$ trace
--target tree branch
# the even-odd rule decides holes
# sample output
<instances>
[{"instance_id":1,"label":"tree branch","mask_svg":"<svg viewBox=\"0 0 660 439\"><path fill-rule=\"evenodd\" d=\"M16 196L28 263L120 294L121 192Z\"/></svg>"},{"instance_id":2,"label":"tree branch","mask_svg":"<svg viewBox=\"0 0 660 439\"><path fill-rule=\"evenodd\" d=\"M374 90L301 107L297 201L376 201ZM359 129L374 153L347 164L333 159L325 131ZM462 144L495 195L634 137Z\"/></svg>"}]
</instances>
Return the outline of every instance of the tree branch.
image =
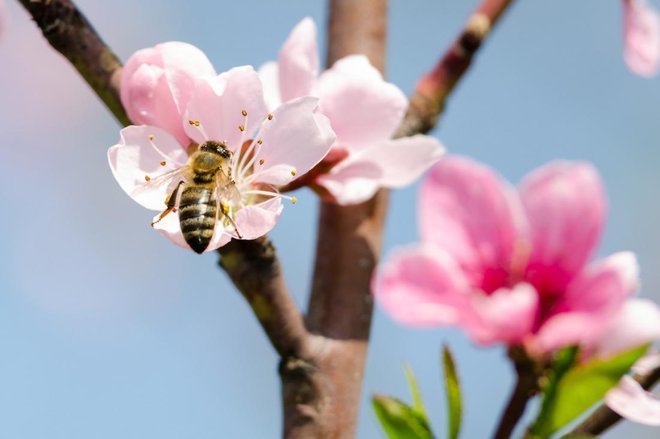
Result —
<instances>
[{"instance_id":1,"label":"tree branch","mask_svg":"<svg viewBox=\"0 0 660 439\"><path fill-rule=\"evenodd\" d=\"M283 376L283 384L292 401L302 400L306 403L285 407L285 436L289 438L354 438L360 403L360 395L373 307L373 302L369 286L372 273L377 263L381 248L381 240L388 193L382 191L371 200L360 205L344 207L328 202L321 202L314 276L306 323L309 331L314 334L312 357L307 359L313 367L293 380ZM358 53L367 55L375 66L382 71L384 66L387 0L331 0L328 31L328 45L327 66L346 55Z\"/></svg>"},{"instance_id":2,"label":"tree branch","mask_svg":"<svg viewBox=\"0 0 660 439\"><path fill-rule=\"evenodd\" d=\"M20 2L30 14L52 47L66 57L78 71L110 110L121 125L125 126L130 124L119 97L119 89L121 69L121 63L115 54L102 40L88 21L71 0L20 0Z\"/></svg>"},{"instance_id":3,"label":"tree branch","mask_svg":"<svg viewBox=\"0 0 660 439\"><path fill-rule=\"evenodd\" d=\"M252 241L234 240L219 249L221 257L219 264L227 273L237 288L244 296L264 330L273 346L282 358L299 355L305 342L307 335L302 316L296 306L286 287L279 262L274 247L266 236Z\"/></svg>"},{"instance_id":4,"label":"tree branch","mask_svg":"<svg viewBox=\"0 0 660 439\"><path fill-rule=\"evenodd\" d=\"M516 426L520 420L530 399L538 390L538 381L534 363L521 349L512 349L509 354L514 364L516 372L516 384L501 418L498 426L494 435L494 439L506 439L510 438Z\"/></svg>"},{"instance_id":5,"label":"tree branch","mask_svg":"<svg viewBox=\"0 0 660 439\"><path fill-rule=\"evenodd\" d=\"M447 99L470 66L475 55L502 15L513 0L483 0L469 18L461 33L438 62L433 69L421 78L413 95L410 99L410 105L405 118L397 133L397 137L405 137L420 133L427 133L436 126L438 119L445 107Z\"/></svg>"},{"instance_id":6,"label":"tree branch","mask_svg":"<svg viewBox=\"0 0 660 439\"><path fill-rule=\"evenodd\" d=\"M567 438L573 435L581 434L596 435L600 435L623 419L621 416L603 404L598 408L573 430L563 437ZM655 386L660 380L660 367L658 367L647 374L641 375L636 375L635 378L645 390L649 390Z\"/></svg>"}]
</instances>

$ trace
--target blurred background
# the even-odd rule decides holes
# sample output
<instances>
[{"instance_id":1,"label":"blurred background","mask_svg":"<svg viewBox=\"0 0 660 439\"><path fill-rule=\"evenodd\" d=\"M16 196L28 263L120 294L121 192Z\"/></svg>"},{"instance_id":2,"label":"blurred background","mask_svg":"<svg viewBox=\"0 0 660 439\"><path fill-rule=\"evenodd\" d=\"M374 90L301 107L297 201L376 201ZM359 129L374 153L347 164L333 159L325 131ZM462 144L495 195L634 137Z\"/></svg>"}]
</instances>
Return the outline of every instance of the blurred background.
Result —
<instances>
[{"instance_id":1,"label":"blurred background","mask_svg":"<svg viewBox=\"0 0 660 439\"><path fill-rule=\"evenodd\" d=\"M198 256L170 244L149 228L150 214L125 195L110 174L105 150L117 141L119 126L73 68L50 48L17 2L7 0L10 21L0 46L0 437L9 439L278 437L281 426L277 358L246 304L217 266L216 254ZM533 168L558 157L594 161L608 188L611 214L599 255L625 249L636 251L642 267L643 295L660 300L660 201L660 80L644 80L630 73L623 64L620 2L613 0L516 1L452 97L440 128L434 132L453 153L469 155L498 169L508 179L515 182ZM243 63L257 65L274 58L290 30L304 16L312 16L320 26L321 50L325 50L325 1L214 1L116 0L112 2L81 0L77 3L123 61L138 49L169 40L185 40L203 49L219 72ZM413 330L398 326L377 308L374 319L358 438L383 438L369 404L369 396L378 391L408 399L402 365L409 362L417 374L435 430L444 437L445 407L439 362L440 345L447 341L455 353L465 395L464 438L486 438L492 431L514 378L501 348L477 348L455 330ZM410 94L419 75L432 66L459 30L477 1L390 0L388 78ZM282 258L287 280L301 308L305 308L310 281L317 213L315 196L303 189L296 206L288 206L272 236ZM415 217L417 186L393 193L385 240L386 250L416 240ZM658 430L626 423L609 432L611 438L657 438Z\"/></svg>"}]
</instances>

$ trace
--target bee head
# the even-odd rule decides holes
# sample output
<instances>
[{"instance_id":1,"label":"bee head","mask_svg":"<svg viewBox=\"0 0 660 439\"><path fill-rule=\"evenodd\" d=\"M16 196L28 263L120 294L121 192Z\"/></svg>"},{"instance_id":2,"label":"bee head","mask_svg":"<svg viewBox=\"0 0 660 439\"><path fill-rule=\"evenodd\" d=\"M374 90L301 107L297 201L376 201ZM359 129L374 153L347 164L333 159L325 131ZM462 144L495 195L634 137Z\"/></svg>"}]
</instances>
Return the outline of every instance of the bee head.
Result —
<instances>
[{"instance_id":1,"label":"bee head","mask_svg":"<svg viewBox=\"0 0 660 439\"><path fill-rule=\"evenodd\" d=\"M232 153L226 146L226 142L208 141L200 145L200 151L208 152L216 154L226 159L230 158Z\"/></svg>"}]
</instances>

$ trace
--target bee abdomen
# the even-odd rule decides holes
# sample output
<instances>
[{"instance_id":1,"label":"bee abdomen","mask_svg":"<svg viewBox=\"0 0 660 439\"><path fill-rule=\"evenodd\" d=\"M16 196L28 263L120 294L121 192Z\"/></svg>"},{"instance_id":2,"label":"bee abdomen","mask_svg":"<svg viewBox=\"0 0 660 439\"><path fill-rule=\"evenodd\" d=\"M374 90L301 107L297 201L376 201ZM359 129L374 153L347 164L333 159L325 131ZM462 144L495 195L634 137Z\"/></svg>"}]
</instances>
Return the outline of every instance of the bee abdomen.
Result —
<instances>
[{"instance_id":1,"label":"bee abdomen","mask_svg":"<svg viewBox=\"0 0 660 439\"><path fill-rule=\"evenodd\" d=\"M183 190L179 204L179 216L180 226L185 240L196 253L203 253L208 246L213 236L216 220L216 204L212 197L212 193L211 189L202 187L189 187Z\"/></svg>"}]
</instances>

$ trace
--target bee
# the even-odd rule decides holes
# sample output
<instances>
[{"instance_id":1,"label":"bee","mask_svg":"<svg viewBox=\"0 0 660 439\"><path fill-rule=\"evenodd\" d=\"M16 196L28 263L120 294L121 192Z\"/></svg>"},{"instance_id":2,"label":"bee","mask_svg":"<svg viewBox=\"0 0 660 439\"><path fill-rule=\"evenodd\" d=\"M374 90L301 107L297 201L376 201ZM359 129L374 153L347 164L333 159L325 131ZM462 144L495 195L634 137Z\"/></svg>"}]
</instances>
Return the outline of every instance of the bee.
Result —
<instances>
[{"instance_id":1,"label":"bee","mask_svg":"<svg viewBox=\"0 0 660 439\"><path fill-rule=\"evenodd\" d=\"M155 178L147 182L147 186L162 184L164 182L175 182L174 188L165 201L166 208L152 224L152 226L161 220L167 215L174 212L178 213L179 223L184 238L193 251L199 254L203 253L209 245L213 236L216 223L224 219L233 226L235 233L238 238L242 237L230 215L232 207L240 203L240 194L232 177L229 165L232 153L226 146L226 142L206 141L189 158L185 166Z\"/></svg>"}]
</instances>

